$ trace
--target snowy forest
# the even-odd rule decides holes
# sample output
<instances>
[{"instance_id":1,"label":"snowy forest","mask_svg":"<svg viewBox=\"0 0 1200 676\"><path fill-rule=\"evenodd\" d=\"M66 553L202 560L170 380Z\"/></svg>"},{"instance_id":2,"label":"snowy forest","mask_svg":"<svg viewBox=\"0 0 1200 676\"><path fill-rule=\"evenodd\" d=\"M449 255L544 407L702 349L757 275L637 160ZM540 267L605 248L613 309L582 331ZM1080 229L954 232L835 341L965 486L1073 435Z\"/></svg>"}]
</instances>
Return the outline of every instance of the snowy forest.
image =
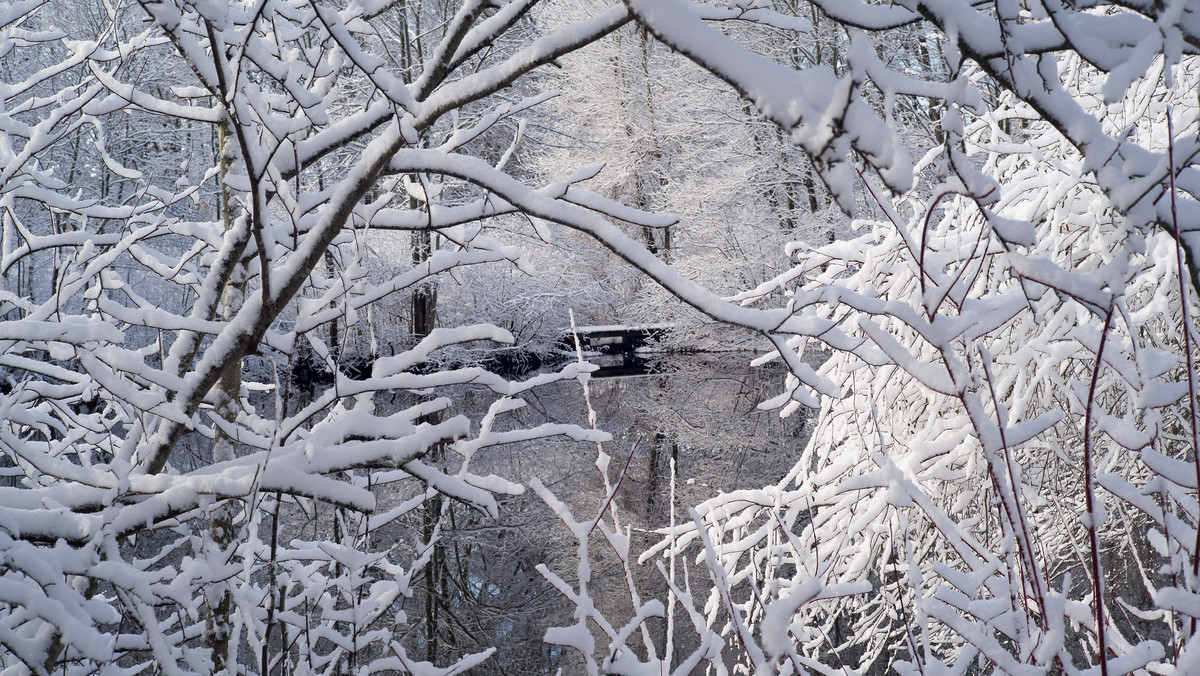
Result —
<instances>
[{"instance_id":1,"label":"snowy forest","mask_svg":"<svg viewBox=\"0 0 1200 676\"><path fill-rule=\"evenodd\" d=\"M1200 675L1200 398L1200 0L6 0L0 17L0 674L607 674ZM604 378L602 328L639 335L633 378ZM654 365L674 354L705 361L706 379Z\"/></svg>"}]
</instances>

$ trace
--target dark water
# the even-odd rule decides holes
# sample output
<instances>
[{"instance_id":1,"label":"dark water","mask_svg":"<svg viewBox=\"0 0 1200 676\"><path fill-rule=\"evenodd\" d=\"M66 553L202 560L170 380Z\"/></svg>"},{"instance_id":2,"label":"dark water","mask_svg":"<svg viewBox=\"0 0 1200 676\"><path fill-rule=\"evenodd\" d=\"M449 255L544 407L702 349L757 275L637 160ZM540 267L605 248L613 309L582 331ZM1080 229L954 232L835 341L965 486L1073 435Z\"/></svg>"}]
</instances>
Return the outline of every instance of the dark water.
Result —
<instances>
[{"instance_id":1,"label":"dark water","mask_svg":"<svg viewBox=\"0 0 1200 676\"><path fill-rule=\"evenodd\" d=\"M778 392L784 378L781 368L748 368L752 354L641 357L641 363L614 363L611 356L588 385L598 427L614 435L604 446L610 484L621 483L612 502L632 536L632 560L658 537L649 531L670 522L673 466L676 519L687 519L687 508L721 492L773 484L793 465L808 437L809 415L802 411L782 420L775 411L758 411L757 404ZM441 633L435 653L444 658L497 645L497 653L471 673L574 673L582 669L578 654L542 643L547 627L573 624L574 605L552 588L534 568L540 562L573 586L577 584L578 544L542 501L529 492L503 500L498 521L453 504L443 540L448 581L437 581L434 596L447 606L437 618ZM492 473L525 485L536 476L582 521L593 519L606 500L595 445L557 438L482 450L471 464L474 473ZM543 387L524 396L527 406L508 415L507 426L530 427L547 422L588 423L582 387L572 380ZM610 548L596 532L589 547L592 594L611 622L619 627L627 620L632 606L626 576ZM652 564L634 565L634 580L642 600L666 596L666 585ZM495 395L467 389L457 399L457 408L475 418ZM665 624L655 619L650 624L660 655L665 641ZM426 608L417 593L406 610L414 622ZM430 647L425 636L419 636L412 650ZM694 585L701 590L707 583L701 570Z\"/></svg>"},{"instance_id":2,"label":"dark water","mask_svg":"<svg viewBox=\"0 0 1200 676\"><path fill-rule=\"evenodd\" d=\"M583 661L576 652L543 642L548 627L573 625L575 605L547 582L537 568L540 564L577 590L580 544L533 490L499 499L498 519L462 503L437 497L389 521L388 511L425 493L425 485L400 471L353 472L337 478L371 485L379 503L374 514L360 514L314 500L288 500L274 520L270 507L258 506L260 535L303 549L306 543L336 543L361 551L381 552L411 579L408 592L354 633L380 630L362 649L362 661L389 656L392 640L401 643L412 658L447 666L464 656L496 646L496 654L469 672L475 674L581 674ZM608 485L620 485L609 503L595 444L554 437L481 449L470 463L474 475L493 474L526 487L536 477L568 505L577 520L591 522L605 504L612 504L631 537L632 578L642 601L668 598L666 584L652 563L636 564L638 554L660 539L652 530L687 516L687 508L722 492L775 484L794 464L808 438L812 414L801 411L786 419L756 406L777 393L785 378L781 367L749 368L753 354L603 356L588 388L598 427L614 436L601 450L608 459ZM343 568L299 558L281 567L290 572L278 590L289 610L270 640L269 653L304 662L304 651L332 657L337 651L329 641L309 639L308 627L322 624L340 634L347 632L345 620L330 620L325 613L364 602L373 579L387 585L390 573L371 572L361 588L341 588ZM497 419L499 429L529 428L546 423L589 424L582 385L573 380L550 384L523 394L526 405ZM633 611L628 577L610 546L594 531L585 553L591 566L590 595L612 625L623 626ZM463 386L438 393L454 403L444 415L466 415L477 426L498 395L485 388ZM210 462L209 441L194 434L183 443L180 466ZM413 406L420 398L411 392L376 395L377 415ZM681 559L679 565L690 569L692 589L701 604L709 584L706 571ZM463 459L448 449L422 459L456 475ZM247 584L260 591L271 586L269 566L260 558ZM645 624L660 656L666 644L666 623L654 618ZM255 393L250 401L269 420L276 399L274 393ZM292 415L313 396L294 385L285 404ZM695 638L681 618L675 642L679 656ZM433 549L423 546L435 532L441 533ZM415 564L425 550L433 552L426 563ZM631 647L642 643L640 632L629 642ZM597 646L608 645L598 633Z\"/></svg>"}]
</instances>

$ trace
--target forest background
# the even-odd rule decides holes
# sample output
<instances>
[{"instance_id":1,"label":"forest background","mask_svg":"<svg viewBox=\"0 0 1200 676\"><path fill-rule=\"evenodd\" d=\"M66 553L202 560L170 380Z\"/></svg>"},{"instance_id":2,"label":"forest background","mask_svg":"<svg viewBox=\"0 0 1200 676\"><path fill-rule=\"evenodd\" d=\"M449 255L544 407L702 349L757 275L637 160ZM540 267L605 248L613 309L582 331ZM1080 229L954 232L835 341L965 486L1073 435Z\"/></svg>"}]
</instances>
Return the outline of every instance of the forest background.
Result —
<instances>
[{"instance_id":1,"label":"forest background","mask_svg":"<svg viewBox=\"0 0 1200 676\"><path fill-rule=\"evenodd\" d=\"M1199 4L1195 2L964 0L745 2L526 0L13 1L0 7L0 665L6 673L461 673L1184 674L1200 672L1196 290L1200 284ZM761 405L788 417L807 406L815 423L795 465L770 486L741 488L689 506L672 493L666 520L648 537L623 523L618 498L633 449L596 417L584 354L521 376L515 365L554 354L574 323L671 324L664 349L752 349L787 372ZM558 520L554 546L539 550L504 542L506 513L537 510ZM512 476L502 457L538 458L534 473ZM575 407L527 404L580 397ZM555 625L532 635L534 615Z\"/></svg>"}]
</instances>

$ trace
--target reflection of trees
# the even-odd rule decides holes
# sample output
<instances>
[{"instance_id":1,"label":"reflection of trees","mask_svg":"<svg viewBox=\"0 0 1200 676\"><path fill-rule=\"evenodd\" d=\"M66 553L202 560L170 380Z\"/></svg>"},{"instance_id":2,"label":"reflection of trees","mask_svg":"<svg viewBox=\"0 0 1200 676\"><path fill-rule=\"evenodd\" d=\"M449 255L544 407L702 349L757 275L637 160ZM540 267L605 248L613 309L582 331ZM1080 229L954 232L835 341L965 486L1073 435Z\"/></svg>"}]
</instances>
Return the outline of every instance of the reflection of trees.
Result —
<instances>
[{"instance_id":1,"label":"reflection of trees","mask_svg":"<svg viewBox=\"0 0 1200 676\"><path fill-rule=\"evenodd\" d=\"M757 486L790 468L805 443L802 413L785 420L756 407L779 374L770 369L746 370L743 359L728 356L694 355L657 362L654 375L591 380L591 398L601 427L615 436L604 448L611 457L608 476L614 484L629 464L615 502L623 524L634 529L633 558L651 541L646 531L669 522L672 460L677 468L676 510L726 491ZM443 607L436 619L441 650L457 655L475 652L494 642L500 651L475 669L482 674L571 672L580 656L541 642L547 627L569 625L574 608L533 569L539 561L574 585L575 545L553 514L531 493L506 499L497 521L452 502L442 522L445 551L441 571L418 583L420 590L433 583ZM536 476L579 516L596 513L605 495L592 445L552 440L494 448L472 460L472 467L523 483ZM577 383L558 383L525 395L527 406L512 417L513 427L531 427L548 421L586 421L581 391ZM608 617L626 617L632 608L621 568L611 549L597 539L590 547L592 597ZM669 598L664 581L650 562L635 568L636 583L644 598ZM696 638L683 623L677 624L676 649L690 650ZM665 642L666 622L654 618L647 623L660 650ZM699 595L709 583L707 573L693 566L688 574ZM488 403L466 391L460 400L465 410Z\"/></svg>"},{"instance_id":2,"label":"reflection of trees","mask_svg":"<svg viewBox=\"0 0 1200 676\"><path fill-rule=\"evenodd\" d=\"M531 493L503 498L497 520L454 500L420 500L428 487L401 471L371 471L343 481L369 482L380 503L369 517L318 501L277 497L263 508L281 515L262 538L267 543L305 543L313 549L325 538L337 552L351 552L357 542L367 541L372 552L392 548L388 561L419 563L403 573L412 577L411 596L396 598L388 608L367 608L368 590L376 580L363 577L356 589L338 589L338 579L354 579L355 571L310 562L280 561L272 568L280 578L278 598L294 605L329 603L332 612L404 614L402 639L419 658L453 661L497 645L498 652L471 671L480 674L573 673L581 666L578 653L542 642L548 627L569 625L574 609L534 568L541 562L574 585L576 545L547 507ZM615 483L628 460L628 470L615 501L623 523L634 529L633 559L650 541L645 532L669 522L672 460L678 475L675 504L678 511L721 492L761 485L791 466L804 443L802 413L781 421L775 413L755 409L779 374L770 369L746 370L742 357L693 355L656 361L649 375L591 380L590 388L599 426L615 436L604 448L612 457L608 476ZM579 515L594 514L603 500L604 490L591 444L552 439L487 448L472 460L474 471L524 483L537 476ZM528 405L507 417L505 430L560 421L586 423L586 411L577 381L552 384L523 395ZM611 549L597 540L591 547L593 598L609 617L625 617L632 610L623 573ZM455 409L445 414L480 419L493 400L488 391L463 387L454 393ZM633 570L644 599L670 597L662 578L649 562ZM413 406L421 397L400 391L378 397L379 415ZM280 619L285 603L272 606L272 621L280 626L268 636L269 652L276 655L291 637ZM280 401L289 415L311 404L312 394L289 386ZM700 598L710 578L692 563L688 574ZM680 622L675 648L689 651L697 638ZM445 450L438 454L438 466L450 475L462 459ZM656 618L647 622L657 646L665 644L666 622ZM260 413L273 416L274 396L254 400ZM379 656L365 643L353 656L360 663ZM367 634L348 624L340 631L366 639ZM316 641L313 660L330 647ZM422 547L433 538L436 543L424 560Z\"/></svg>"},{"instance_id":3,"label":"reflection of trees","mask_svg":"<svg viewBox=\"0 0 1200 676\"><path fill-rule=\"evenodd\" d=\"M635 512L642 516L638 525L655 526L665 521L671 459L677 462L679 504L693 504L716 492L748 487L759 477L779 476L787 471L803 447L804 414L782 419L774 412L758 410L757 405L769 397L772 383L777 383L779 374L773 369L746 370L743 360L725 355L695 355L685 359L670 357L650 366L660 373L629 378L593 381L592 396L604 428L615 434L614 452L623 464L626 452L640 439L637 453L630 464L629 486L617 496L630 519Z\"/></svg>"}]
</instances>

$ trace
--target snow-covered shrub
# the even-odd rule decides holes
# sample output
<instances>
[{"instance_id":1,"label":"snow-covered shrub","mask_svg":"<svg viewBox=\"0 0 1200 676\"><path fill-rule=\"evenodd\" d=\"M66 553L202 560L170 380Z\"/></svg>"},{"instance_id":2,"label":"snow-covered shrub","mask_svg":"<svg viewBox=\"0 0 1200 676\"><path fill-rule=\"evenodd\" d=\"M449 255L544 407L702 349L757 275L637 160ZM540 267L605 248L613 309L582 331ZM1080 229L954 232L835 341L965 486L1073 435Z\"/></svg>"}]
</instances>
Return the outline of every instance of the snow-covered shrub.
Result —
<instances>
[{"instance_id":1,"label":"snow-covered shrub","mask_svg":"<svg viewBox=\"0 0 1200 676\"><path fill-rule=\"evenodd\" d=\"M999 2L1000 22L965 3L913 3L913 8L817 3L832 17L878 31L909 25L941 29L950 82L912 81L887 70L866 34L854 34L846 73L839 81L817 64L795 73L775 68L700 27L683 3L629 2L646 28L730 82L814 155L854 148L876 173L827 164L825 178L845 207L873 214L854 222L859 234L830 244L796 243L792 270L738 297L748 305L784 302L797 321L828 328L778 340L775 354L794 366L786 391L770 404L790 413L824 387L818 426L801 462L777 486L725 495L698 506L699 524L675 525L645 558L694 546L717 567L709 607L729 607L728 637L751 631L762 650L746 645L739 659L754 673L781 671L943 673L1120 672L1190 673L1193 668L1197 453L1195 242L1186 216L1197 207L1192 189L1196 62L1169 50L1165 62L1128 52L1130 63L1153 66L1145 77L1111 59L1125 47L1087 43L1072 27L1101 30L1098 17L1045 3L1030 15ZM889 105L905 94L932 98L944 104L943 145L919 149L915 170L907 173L893 153L898 136L862 120L853 90L878 86ZM992 45L979 29L957 31L969 21L1013 37L1062 30L1064 55L1026 55L1020 39ZM850 99L809 97L814 109L783 106L787 93L836 81ZM1140 15L1114 11L1103 23L1137 29L1149 46L1158 35ZM816 375L795 367L797 357L812 349L833 351ZM1183 22L1163 30L1189 33Z\"/></svg>"}]
</instances>

